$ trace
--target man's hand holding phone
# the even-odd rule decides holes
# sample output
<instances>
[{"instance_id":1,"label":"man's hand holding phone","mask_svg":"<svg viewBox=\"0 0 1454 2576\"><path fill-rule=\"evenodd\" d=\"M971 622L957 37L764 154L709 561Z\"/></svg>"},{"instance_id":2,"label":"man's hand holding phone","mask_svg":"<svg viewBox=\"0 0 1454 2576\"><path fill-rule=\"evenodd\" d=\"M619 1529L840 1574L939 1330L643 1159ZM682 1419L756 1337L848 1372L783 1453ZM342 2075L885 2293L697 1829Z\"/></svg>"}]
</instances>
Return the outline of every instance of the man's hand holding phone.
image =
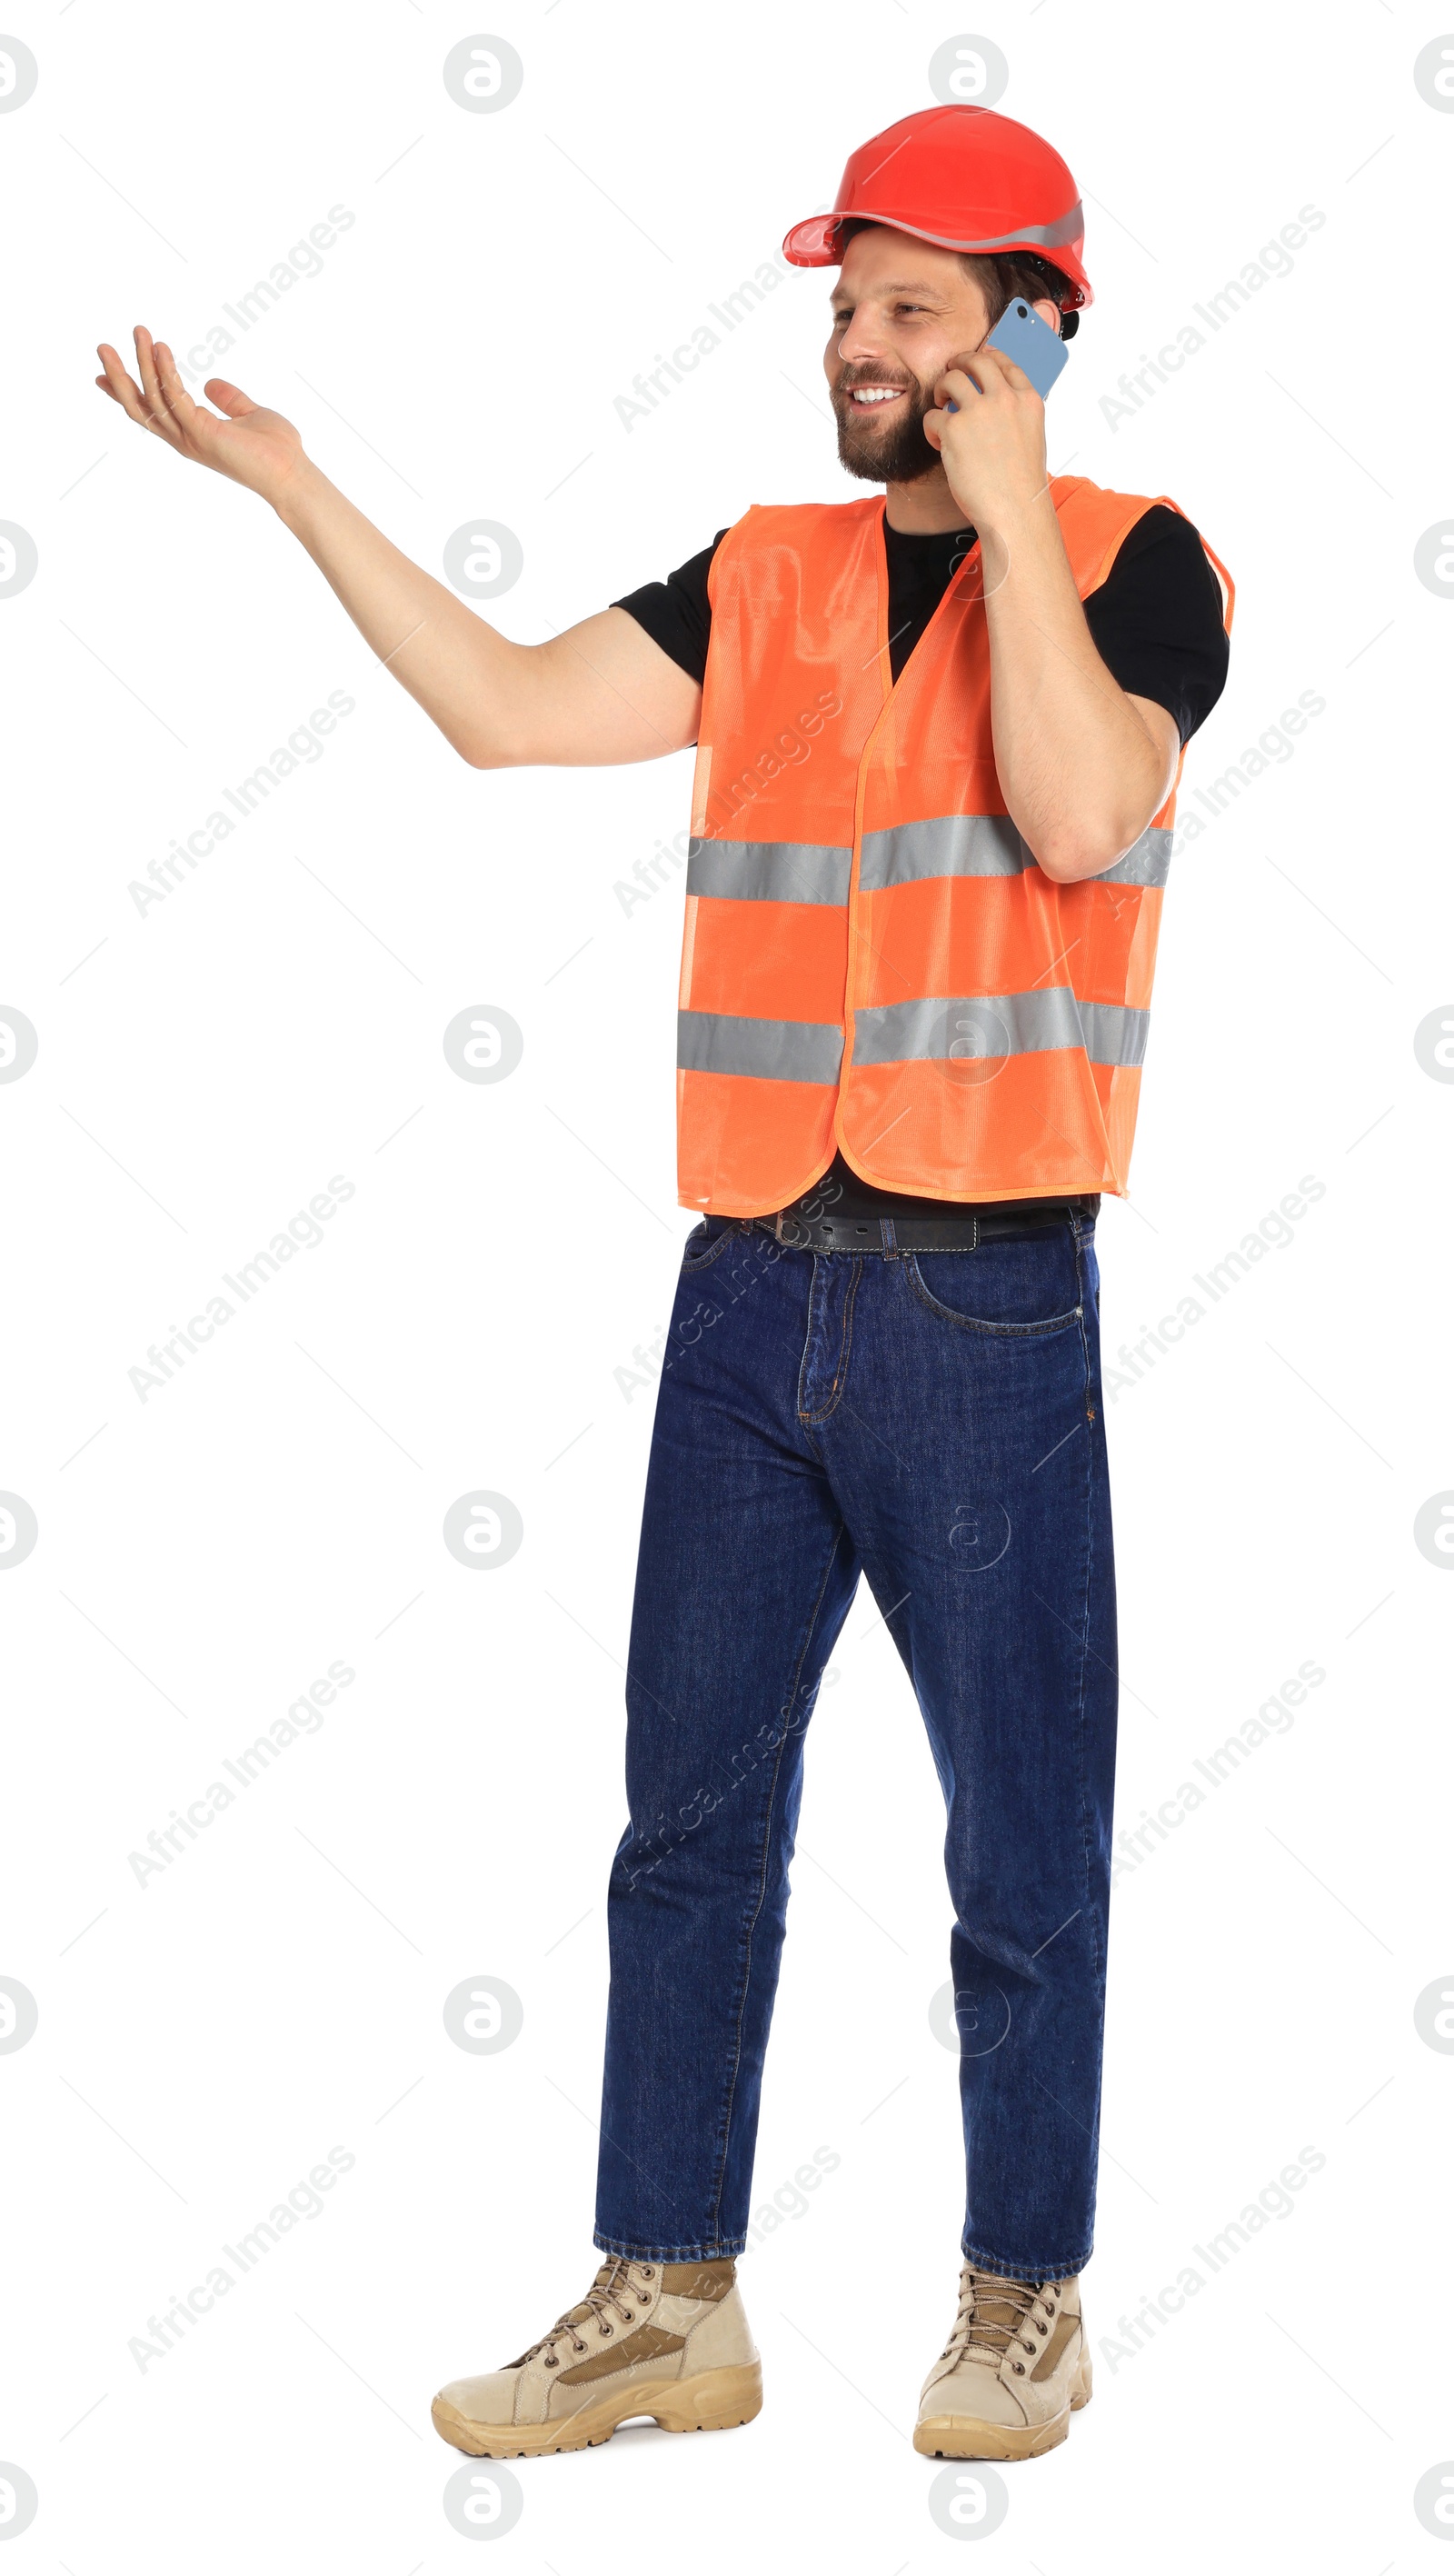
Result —
<instances>
[{"instance_id":1,"label":"man's hand holding phone","mask_svg":"<svg viewBox=\"0 0 1454 2576\"><path fill-rule=\"evenodd\" d=\"M986 342L954 363L935 382L935 405L923 417L924 436L941 455L950 489L966 519L982 537L990 533L1006 536L1047 487L1044 402L1022 367Z\"/></svg>"},{"instance_id":2,"label":"man's hand holding phone","mask_svg":"<svg viewBox=\"0 0 1454 2576\"><path fill-rule=\"evenodd\" d=\"M925 437L941 453L953 496L978 531L995 529L994 507L1012 513L1046 487L1043 405L1069 354L1058 336L1022 297L1012 300L979 347L954 362L935 384L937 408L924 416ZM964 398L970 393L992 396L994 417L976 418L980 405L970 406L971 418L963 418ZM977 503L968 497L971 488L980 496Z\"/></svg>"}]
</instances>

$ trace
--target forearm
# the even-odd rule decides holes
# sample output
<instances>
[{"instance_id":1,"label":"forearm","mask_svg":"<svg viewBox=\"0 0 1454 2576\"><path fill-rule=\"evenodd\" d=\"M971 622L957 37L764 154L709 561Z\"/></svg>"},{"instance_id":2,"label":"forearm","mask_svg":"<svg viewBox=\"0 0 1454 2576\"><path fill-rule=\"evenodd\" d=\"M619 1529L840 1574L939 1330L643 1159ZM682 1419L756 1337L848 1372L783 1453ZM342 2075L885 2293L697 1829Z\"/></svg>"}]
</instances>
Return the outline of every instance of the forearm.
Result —
<instances>
[{"instance_id":1,"label":"forearm","mask_svg":"<svg viewBox=\"0 0 1454 2576\"><path fill-rule=\"evenodd\" d=\"M1009 814L1045 873L1064 882L1099 872L1129 850L1161 800L1163 753L1135 707L1102 662L1090 633L1047 488L1004 530L982 535L996 767Z\"/></svg>"},{"instance_id":2,"label":"forearm","mask_svg":"<svg viewBox=\"0 0 1454 2576\"><path fill-rule=\"evenodd\" d=\"M623 608L611 606L537 645L519 645L497 633L444 585L403 556L309 460L296 427L224 379L210 378L206 390L217 411L192 400L168 346L137 326L137 382L109 343L98 345L103 371L96 384L134 423L187 459L216 471L265 499L308 552L371 648L467 761L480 768L544 764L598 765L658 758L697 741L702 690Z\"/></svg>"},{"instance_id":3,"label":"forearm","mask_svg":"<svg viewBox=\"0 0 1454 2576\"><path fill-rule=\"evenodd\" d=\"M531 714L541 683L530 649L500 635L445 586L404 556L309 460L303 460L274 505L277 515L306 550L371 648L465 759L480 767L502 766L527 756Z\"/></svg>"}]
</instances>

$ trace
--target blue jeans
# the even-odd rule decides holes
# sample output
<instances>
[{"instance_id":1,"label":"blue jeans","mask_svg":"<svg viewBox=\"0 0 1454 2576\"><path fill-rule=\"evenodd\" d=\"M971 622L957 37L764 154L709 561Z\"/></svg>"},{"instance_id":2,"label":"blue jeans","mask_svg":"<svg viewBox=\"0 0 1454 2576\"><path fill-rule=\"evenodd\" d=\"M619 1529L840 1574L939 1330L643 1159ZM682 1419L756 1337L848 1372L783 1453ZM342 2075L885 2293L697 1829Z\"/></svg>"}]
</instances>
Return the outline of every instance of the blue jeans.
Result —
<instances>
[{"instance_id":1,"label":"blue jeans","mask_svg":"<svg viewBox=\"0 0 1454 2576\"><path fill-rule=\"evenodd\" d=\"M1078 2272L1093 2243L1117 1691L1113 1570L1091 1218L1059 1223L953 1251L855 1253L790 1250L745 1221L706 1217L687 1240L658 1396L644 1507L627 1677L627 1826L608 1891L611 1965L595 2243L602 2251L661 2262L733 2255L745 2245L762 2072L785 1925L806 1726L862 1570L914 1685L943 1792L967 2183L963 2254L981 2265L1028 2279Z\"/></svg>"}]
</instances>

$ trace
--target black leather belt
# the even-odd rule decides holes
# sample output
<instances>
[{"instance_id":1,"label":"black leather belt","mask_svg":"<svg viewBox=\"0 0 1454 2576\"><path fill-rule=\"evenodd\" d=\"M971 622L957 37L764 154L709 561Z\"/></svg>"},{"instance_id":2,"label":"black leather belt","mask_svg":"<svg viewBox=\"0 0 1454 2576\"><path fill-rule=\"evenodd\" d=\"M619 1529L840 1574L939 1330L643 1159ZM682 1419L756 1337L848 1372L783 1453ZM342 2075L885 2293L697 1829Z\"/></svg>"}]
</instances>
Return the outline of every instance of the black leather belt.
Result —
<instances>
[{"instance_id":1,"label":"black leather belt","mask_svg":"<svg viewBox=\"0 0 1454 2576\"><path fill-rule=\"evenodd\" d=\"M1055 1230L1073 1219L1093 1220L1099 1209L1098 1195L1062 1200L1001 1204L942 1218L892 1217L848 1211L806 1216L798 1205L751 1220L788 1247L818 1252L874 1253L967 1250L997 1237Z\"/></svg>"}]
</instances>

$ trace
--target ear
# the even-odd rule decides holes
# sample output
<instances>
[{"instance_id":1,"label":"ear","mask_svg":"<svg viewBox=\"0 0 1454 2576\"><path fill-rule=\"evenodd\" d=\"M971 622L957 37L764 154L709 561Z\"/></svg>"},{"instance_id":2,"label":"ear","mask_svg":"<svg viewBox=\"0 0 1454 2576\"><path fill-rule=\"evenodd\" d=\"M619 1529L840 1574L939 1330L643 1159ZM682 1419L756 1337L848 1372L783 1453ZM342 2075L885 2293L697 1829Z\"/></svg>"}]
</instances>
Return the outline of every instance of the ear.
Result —
<instances>
[{"instance_id":1,"label":"ear","mask_svg":"<svg viewBox=\"0 0 1454 2576\"><path fill-rule=\"evenodd\" d=\"M1042 321L1059 336L1060 332L1061 315L1059 307L1049 298L1035 301L1032 308Z\"/></svg>"}]
</instances>

